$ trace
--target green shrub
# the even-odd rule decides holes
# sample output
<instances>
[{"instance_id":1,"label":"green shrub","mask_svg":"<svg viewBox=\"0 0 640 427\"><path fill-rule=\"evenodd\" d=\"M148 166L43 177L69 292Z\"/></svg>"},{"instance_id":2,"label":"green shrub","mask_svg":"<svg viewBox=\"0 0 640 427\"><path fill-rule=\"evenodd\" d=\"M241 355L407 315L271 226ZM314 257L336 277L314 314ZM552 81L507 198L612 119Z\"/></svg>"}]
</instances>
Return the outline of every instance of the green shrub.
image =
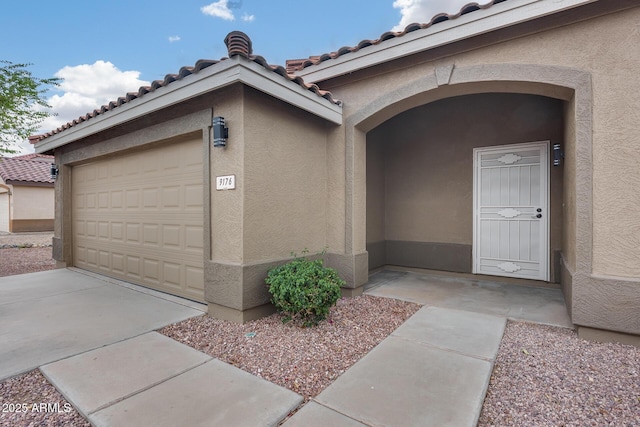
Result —
<instances>
[{"instance_id":1,"label":"green shrub","mask_svg":"<svg viewBox=\"0 0 640 427\"><path fill-rule=\"evenodd\" d=\"M310 260L304 256L296 258L286 264L271 269L265 281L269 287L269 291L272 296L271 302L276 306L277 310L284 314L283 322L294 320L301 320L304 326L316 325L328 315L330 307L334 305L341 296L340 289L345 283L332 268L324 267L322 259Z\"/></svg>"}]
</instances>

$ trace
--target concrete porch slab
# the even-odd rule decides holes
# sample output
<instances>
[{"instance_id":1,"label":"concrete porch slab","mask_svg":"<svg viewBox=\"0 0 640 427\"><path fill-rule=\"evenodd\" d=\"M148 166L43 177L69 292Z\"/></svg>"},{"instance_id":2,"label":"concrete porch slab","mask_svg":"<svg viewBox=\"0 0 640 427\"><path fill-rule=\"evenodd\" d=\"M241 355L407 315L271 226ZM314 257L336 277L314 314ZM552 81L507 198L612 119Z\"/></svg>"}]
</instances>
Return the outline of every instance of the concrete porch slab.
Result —
<instances>
[{"instance_id":1,"label":"concrete porch slab","mask_svg":"<svg viewBox=\"0 0 640 427\"><path fill-rule=\"evenodd\" d=\"M426 305L504 316L508 318L571 328L573 326L569 318L561 290L556 289L532 287L449 276L390 270L384 270L370 276L370 284L365 287L365 294L369 295L393 298L414 302Z\"/></svg>"},{"instance_id":2,"label":"concrete porch slab","mask_svg":"<svg viewBox=\"0 0 640 427\"><path fill-rule=\"evenodd\" d=\"M303 401L302 396L252 375L216 359L208 362L158 385L90 415L89 419L95 426L118 426L122 425L141 426L170 427L183 425L196 426L275 426Z\"/></svg>"},{"instance_id":3,"label":"concrete porch slab","mask_svg":"<svg viewBox=\"0 0 640 427\"><path fill-rule=\"evenodd\" d=\"M156 332L151 332L140 336L97 349L44 366L40 368L44 375L86 416L100 409L187 371L212 359L211 357Z\"/></svg>"}]
</instances>

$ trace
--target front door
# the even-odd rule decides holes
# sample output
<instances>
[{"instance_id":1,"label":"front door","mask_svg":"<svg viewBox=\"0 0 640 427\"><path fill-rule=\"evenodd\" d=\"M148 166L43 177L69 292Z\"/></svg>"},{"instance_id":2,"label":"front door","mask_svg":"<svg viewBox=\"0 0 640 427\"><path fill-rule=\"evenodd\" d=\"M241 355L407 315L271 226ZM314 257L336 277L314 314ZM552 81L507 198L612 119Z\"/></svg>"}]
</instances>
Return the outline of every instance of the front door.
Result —
<instances>
[{"instance_id":1,"label":"front door","mask_svg":"<svg viewBox=\"0 0 640 427\"><path fill-rule=\"evenodd\" d=\"M548 183L549 179L548 163L549 141L474 149L474 217L473 270L474 274L486 274L548 281L549 261L548 247L549 221Z\"/></svg>"}]
</instances>

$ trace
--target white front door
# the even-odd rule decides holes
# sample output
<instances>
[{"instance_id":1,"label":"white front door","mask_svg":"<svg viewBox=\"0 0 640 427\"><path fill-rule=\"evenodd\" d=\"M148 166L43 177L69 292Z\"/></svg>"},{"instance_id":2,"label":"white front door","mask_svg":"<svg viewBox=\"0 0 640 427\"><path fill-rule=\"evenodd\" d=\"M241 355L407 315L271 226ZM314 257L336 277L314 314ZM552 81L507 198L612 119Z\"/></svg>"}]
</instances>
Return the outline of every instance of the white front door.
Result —
<instances>
[{"instance_id":1,"label":"white front door","mask_svg":"<svg viewBox=\"0 0 640 427\"><path fill-rule=\"evenodd\" d=\"M474 274L486 274L548 281L549 268L548 239L549 234L548 169L549 141L474 149L474 217L473 270Z\"/></svg>"}]
</instances>

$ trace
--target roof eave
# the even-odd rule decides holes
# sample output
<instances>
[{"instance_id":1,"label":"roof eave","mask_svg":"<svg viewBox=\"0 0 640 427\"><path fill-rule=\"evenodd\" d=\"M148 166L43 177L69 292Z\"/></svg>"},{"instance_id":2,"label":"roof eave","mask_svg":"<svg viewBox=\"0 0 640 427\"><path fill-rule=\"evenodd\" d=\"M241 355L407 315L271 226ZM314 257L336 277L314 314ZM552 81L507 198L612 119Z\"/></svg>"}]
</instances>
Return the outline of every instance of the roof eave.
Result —
<instances>
[{"instance_id":1,"label":"roof eave","mask_svg":"<svg viewBox=\"0 0 640 427\"><path fill-rule=\"evenodd\" d=\"M489 8L464 15L452 20L442 22L424 29L414 31L372 46L312 65L295 72L309 83L316 83L406 56L446 45L493 31L535 19L597 1L598 0L556 0L552 2L541 0L511 0L496 4Z\"/></svg>"},{"instance_id":2,"label":"roof eave","mask_svg":"<svg viewBox=\"0 0 640 427\"><path fill-rule=\"evenodd\" d=\"M235 83L243 83L300 108L336 124L342 124L342 111L341 107L287 79L262 67L254 62L240 56L235 56L156 90L105 113L35 143L35 153L44 153L67 144L171 106L210 92L220 89Z\"/></svg>"},{"instance_id":3,"label":"roof eave","mask_svg":"<svg viewBox=\"0 0 640 427\"><path fill-rule=\"evenodd\" d=\"M51 188L55 187L55 183L51 182L36 181L20 180L12 180L10 179L5 181L6 185L16 186L31 187L51 187Z\"/></svg>"}]
</instances>

